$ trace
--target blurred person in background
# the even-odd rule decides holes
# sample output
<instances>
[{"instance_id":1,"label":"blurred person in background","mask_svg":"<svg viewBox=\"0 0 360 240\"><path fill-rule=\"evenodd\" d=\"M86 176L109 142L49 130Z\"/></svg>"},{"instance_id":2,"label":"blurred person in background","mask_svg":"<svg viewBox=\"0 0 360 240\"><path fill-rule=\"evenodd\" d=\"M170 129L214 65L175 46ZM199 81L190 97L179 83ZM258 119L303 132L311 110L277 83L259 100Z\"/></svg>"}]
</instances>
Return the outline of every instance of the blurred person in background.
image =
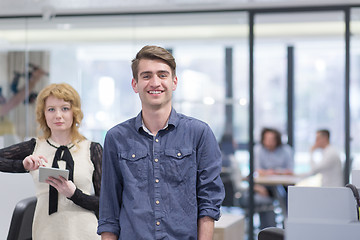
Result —
<instances>
[{"instance_id":1,"label":"blurred person in background","mask_svg":"<svg viewBox=\"0 0 360 240\"><path fill-rule=\"evenodd\" d=\"M281 140L281 133L277 130L273 128L263 128L261 135L261 140L260 144L256 145L254 149L254 161L256 174L260 176L277 175L279 174L284 175L284 174L289 175L293 174L294 164L293 149L287 144L283 144ZM260 184L254 184L254 190L255 194L254 197L255 207L261 208L261 206L268 206L273 204L274 198L274 187L265 186ZM276 214L270 207L269 210L259 211L260 223L260 229L268 227L276 227L276 222L275 218ZM247 196L240 200L241 206L248 207L248 196ZM285 188L281 192L285 202L287 198Z\"/></svg>"},{"instance_id":2,"label":"blurred person in background","mask_svg":"<svg viewBox=\"0 0 360 240\"><path fill-rule=\"evenodd\" d=\"M224 184L225 190L225 198L221 206L227 206L231 207L237 205L236 198L240 198L244 189L242 186L243 177L242 176L240 167L236 159L235 154L237 148L237 144L232 134L233 133L225 132L221 138L219 145L222 157L222 167L221 178Z\"/></svg>"},{"instance_id":3,"label":"blurred person in background","mask_svg":"<svg viewBox=\"0 0 360 240\"><path fill-rule=\"evenodd\" d=\"M340 155L338 151L334 146L330 144L330 131L326 129L321 129L316 132L316 137L315 142L312 146L310 150L311 156L310 160L311 166L311 171L306 176L312 176L316 174L321 174L321 181L320 186L325 187L339 187L344 186L344 182L342 166ZM322 150L322 156L319 161L315 161L314 152L318 149Z\"/></svg>"},{"instance_id":4,"label":"blurred person in background","mask_svg":"<svg viewBox=\"0 0 360 240\"><path fill-rule=\"evenodd\" d=\"M294 164L293 149L287 144L283 144L281 140L281 135L279 131L275 129L271 128L264 128L261 133L261 144L256 146L254 151L255 161L255 169L258 174L262 176L266 175L283 174L293 174Z\"/></svg>"}]
</instances>

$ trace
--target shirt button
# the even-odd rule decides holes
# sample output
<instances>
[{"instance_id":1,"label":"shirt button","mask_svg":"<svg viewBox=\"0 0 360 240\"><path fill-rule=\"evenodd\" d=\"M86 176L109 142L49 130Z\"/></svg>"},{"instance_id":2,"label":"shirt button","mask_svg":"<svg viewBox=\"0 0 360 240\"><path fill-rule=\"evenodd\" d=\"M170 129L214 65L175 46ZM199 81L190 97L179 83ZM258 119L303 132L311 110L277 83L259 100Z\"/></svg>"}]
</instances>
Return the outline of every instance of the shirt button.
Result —
<instances>
[{"instance_id":1,"label":"shirt button","mask_svg":"<svg viewBox=\"0 0 360 240\"><path fill-rule=\"evenodd\" d=\"M156 162L160 161L156 158L156 159L153 160Z\"/></svg>"},{"instance_id":2,"label":"shirt button","mask_svg":"<svg viewBox=\"0 0 360 240\"><path fill-rule=\"evenodd\" d=\"M135 158L135 154L132 154L132 158Z\"/></svg>"},{"instance_id":3,"label":"shirt button","mask_svg":"<svg viewBox=\"0 0 360 240\"><path fill-rule=\"evenodd\" d=\"M158 222L157 220L156 225L159 226L160 224L159 220Z\"/></svg>"},{"instance_id":4,"label":"shirt button","mask_svg":"<svg viewBox=\"0 0 360 240\"><path fill-rule=\"evenodd\" d=\"M156 142L159 142L159 139L155 139Z\"/></svg>"},{"instance_id":5,"label":"shirt button","mask_svg":"<svg viewBox=\"0 0 360 240\"><path fill-rule=\"evenodd\" d=\"M159 183L159 179L156 179L155 182L158 183Z\"/></svg>"},{"instance_id":6,"label":"shirt button","mask_svg":"<svg viewBox=\"0 0 360 240\"><path fill-rule=\"evenodd\" d=\"M157 206L160 202L159 200L156 200L156 201Z\"/></svg>"},{"instance_id":7,"label":"shirt button","mask_svg":"<svg viewBox=\"0 0 360 240\"><path fill-rule=\"evenodd\" d=\"M179 156L180 158L181 154L180 152L176 154L178 155L176 156Z\"/></svg>"}]
</instances>

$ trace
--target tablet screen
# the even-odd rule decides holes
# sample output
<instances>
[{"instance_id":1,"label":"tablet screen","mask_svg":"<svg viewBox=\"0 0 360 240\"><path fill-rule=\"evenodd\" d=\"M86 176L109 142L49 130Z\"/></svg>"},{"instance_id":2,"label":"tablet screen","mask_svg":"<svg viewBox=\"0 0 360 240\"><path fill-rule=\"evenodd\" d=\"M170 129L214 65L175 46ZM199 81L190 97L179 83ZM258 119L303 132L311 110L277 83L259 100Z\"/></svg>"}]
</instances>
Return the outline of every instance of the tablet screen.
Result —
<instances>
[{"instance_id":1,"label":"tablet screen","mask_svg":"<svg viewBox=\"0 0 360 240\"><path fill-rule=\"evenodd\" d=\"M66 170L56 168L40 167L39 168L39 181L41 182L45 182L50 176L55 178L59 178L59 176L61 176L68 180L69 172L70 171L66 169Z\"/></svg>"}]
</instances>

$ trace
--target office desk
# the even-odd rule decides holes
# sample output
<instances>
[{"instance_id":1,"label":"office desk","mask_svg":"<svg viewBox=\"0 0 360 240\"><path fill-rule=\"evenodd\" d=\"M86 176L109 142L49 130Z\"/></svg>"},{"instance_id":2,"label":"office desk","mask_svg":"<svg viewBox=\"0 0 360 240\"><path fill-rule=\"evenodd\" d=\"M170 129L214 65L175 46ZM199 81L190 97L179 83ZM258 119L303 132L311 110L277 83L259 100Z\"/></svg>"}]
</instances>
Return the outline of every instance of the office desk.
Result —
<instances>
[{"instance_id":1,"label":"office desk","mask_svg":"<svg viewBox=\"0 0 360 240\"><path fill-rule=\"evenodd\" d=\"M215 226L213 240L244 240L245 238L245 220L244 216L240 215L228 214L223 214L220 219L219 221L215 221Z\"/></svg>"},{"instance_id":2,"label":"office desk","mask_svg":"<svg viewBox=\"0 0 360 240\"><path fill-rule=\"evenodd\" d=\"M254 177L254 181L255 183L264 185L269 186L273 186L280 185L285 186L294 185L299 182L302 178L298 176L294 175L267 175L265 176L260 176Z\"/></svg>"}]
</instances>

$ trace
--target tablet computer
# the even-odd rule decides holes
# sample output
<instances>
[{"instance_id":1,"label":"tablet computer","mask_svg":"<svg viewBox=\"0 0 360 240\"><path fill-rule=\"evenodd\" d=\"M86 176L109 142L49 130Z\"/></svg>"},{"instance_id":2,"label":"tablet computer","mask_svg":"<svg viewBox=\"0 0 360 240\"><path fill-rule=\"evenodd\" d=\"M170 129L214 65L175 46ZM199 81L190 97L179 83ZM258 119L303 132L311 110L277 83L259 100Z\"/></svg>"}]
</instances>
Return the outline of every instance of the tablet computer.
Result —
<instances>
[{"instance_id":1,"label":"tablet computer","mask_svg":"<svg viewBox=\"0 0 360 240\"><path fill-rule=\"evenodd\" d=\"M46 179L51 176L51 177L58 178L61 176L68 180L69 172L69 170L65 169L52 168L44 167L39 167L39 181L42 182L46 182Z\"/></svg>"}]
</instances>

